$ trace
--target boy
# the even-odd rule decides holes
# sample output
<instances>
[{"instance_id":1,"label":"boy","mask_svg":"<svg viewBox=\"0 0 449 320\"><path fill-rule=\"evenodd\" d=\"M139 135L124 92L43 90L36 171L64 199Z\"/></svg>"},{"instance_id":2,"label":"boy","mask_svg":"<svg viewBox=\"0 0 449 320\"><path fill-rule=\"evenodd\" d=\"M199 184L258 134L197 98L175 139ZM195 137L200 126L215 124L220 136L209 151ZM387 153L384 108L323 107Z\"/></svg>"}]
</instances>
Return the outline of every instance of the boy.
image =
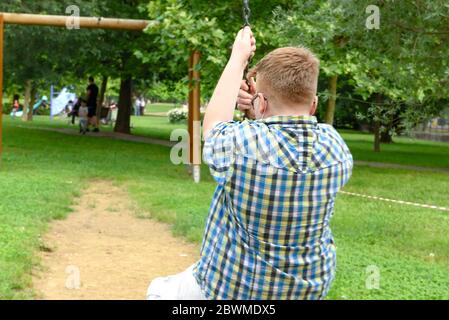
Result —
<instances>
[{"instance_id":1,"label":"boy","mask_svg":"<svg viewBox=\"0 0 449 320\"><path fill-rule=\"evenodd\" d=\"M148 299L228 299L243 300L324 299L335 276L336 250L329 225L337 192L350 178L353 162L352 157L342 138L331 126L318 124L314 116L317 106L317 90L319 61L309 50L302 48L282 48L274 51L259 62L250 75L257 77L257 84L252 78L250 87L241 82L248 59L255 53L255 41L248 27L238 33L230 60L223 73L208 107L204 121L204 159L218 184L211 206L199 262L180 275L154 280L148 291ZM250 110L256 121L232 122L236 100L242 110Z\"/></svg>"},{"instance_id":2,"label":"boy","mask_svg":"<svg viewBox=\"0 0 449 320\"><path fill-rule=\"evenodd\" d=\"M78 111L79 120L80 132L80 134L81 132L84 136L88 130L88 118L89 110L87 106L86 101L82 100L81 101L81 105Z\"/></svg>"},{"instance_id":3,"label":"boy","mask_svg":"<svg viewBox=\"0 0 449 320\"><path fill-rule=\"evenodd\" d=\"M70 117L71 117L70 123L73 125L75 125L75 119L78 115L79 110L81 106L82 100L81 98L78 98L71 111L68 115Z\"/></svg>"}]
</instances>

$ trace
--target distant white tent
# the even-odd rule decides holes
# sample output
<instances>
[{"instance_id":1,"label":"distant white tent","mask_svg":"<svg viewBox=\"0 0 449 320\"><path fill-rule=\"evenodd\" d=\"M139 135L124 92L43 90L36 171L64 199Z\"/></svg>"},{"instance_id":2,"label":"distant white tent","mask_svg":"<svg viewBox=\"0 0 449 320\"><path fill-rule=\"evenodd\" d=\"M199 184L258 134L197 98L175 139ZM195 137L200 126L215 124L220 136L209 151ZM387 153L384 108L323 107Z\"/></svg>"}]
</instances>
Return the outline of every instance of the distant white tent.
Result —
<instances>
[{"instance_id":1,"label":"distant white tent","mask_svg":"<svg viewBox=\"0 0 449 320\"><path fill-rule=\"evenodd\" d=\"M51 115L52 117L56 115L58 115L64 111L69 101L75 101L77 96L73 93L69 92L67 88L63 88L59 94L56 98L52 99L51 104Z\"/></svg>"}]
</instances>

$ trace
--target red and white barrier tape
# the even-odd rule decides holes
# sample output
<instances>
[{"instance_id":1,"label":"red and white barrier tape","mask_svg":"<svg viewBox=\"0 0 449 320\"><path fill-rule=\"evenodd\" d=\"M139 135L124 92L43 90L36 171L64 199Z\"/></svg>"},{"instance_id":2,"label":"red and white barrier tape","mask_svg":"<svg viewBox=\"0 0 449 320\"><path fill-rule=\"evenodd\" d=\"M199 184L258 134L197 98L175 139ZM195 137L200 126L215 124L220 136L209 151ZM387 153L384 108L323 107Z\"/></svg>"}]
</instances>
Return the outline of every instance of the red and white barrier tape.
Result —
<instances>
[{"instance_id":1,"label":"red and white barrier tape","mask_svg":"<svg viewBox=\"0 0 449 320\"><path fill-rule=\"evenodd\" d=\"M449 213L449 208L432 205L422 204L405 201L399 200L390 199L381 197L371 196L363 194L356 193L343 191L340 191L341 194L349 195L363 198L375 200L388 202L393 203L418 207L437 210L444 211L448 211Z\"/></svg>"}]
</instances>

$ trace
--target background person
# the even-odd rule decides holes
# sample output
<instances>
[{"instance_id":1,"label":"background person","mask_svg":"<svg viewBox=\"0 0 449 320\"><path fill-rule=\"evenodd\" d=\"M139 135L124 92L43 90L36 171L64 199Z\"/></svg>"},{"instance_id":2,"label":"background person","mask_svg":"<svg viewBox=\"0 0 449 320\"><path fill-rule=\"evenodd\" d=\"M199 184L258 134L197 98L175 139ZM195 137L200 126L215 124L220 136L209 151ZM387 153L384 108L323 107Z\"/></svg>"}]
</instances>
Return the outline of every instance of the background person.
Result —
<instances>
[{"instance_id":1,"label":"background person","mask_svg":"<svg viewBox=\"0 0 449 320\"><path fill-rule=\"evenodd\" d=\"M14 120L16 117L16 113L19 111L20 107L20 101L19 103L20 96L17 94L15 94L13 98L13 102L12 117Z\"/></svg>"},{"instance_id":2,"label":"background person","mask_svg":"<svg viewBox=\"0 0 449 320\"><path fill-rule=\"evenodd\" d=\"M89 77L89 84L86 90L87 92L87 99L88 114L89 124L94 128L93 132L99 132L99 130L97 122L97 100L99 92L99 88L98 87L95 83L93 76Z\"/></svg>"},{"instance_id":3,"label":"background person","mask_svg":"<svg viewBox=\"0 0 449 320\"><path fill-rule=\"evenodd\" d=\"M78 111L79 118L79 122L80 132L81 133L84 135L88 130L88 118L89 110L87 106L85 101L81 101L81 105Z\"/></svg>"}]
</instances>

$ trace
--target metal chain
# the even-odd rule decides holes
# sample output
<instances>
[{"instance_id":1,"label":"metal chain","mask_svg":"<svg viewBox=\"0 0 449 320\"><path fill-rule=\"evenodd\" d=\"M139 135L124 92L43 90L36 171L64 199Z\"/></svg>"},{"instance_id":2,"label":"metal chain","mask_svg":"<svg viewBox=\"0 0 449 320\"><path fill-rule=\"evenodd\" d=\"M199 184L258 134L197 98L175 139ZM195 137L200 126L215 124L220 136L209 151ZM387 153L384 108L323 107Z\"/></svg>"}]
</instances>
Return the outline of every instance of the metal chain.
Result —
<instances>
[{"instance_id":1,"label":"metal chain","mask_svg":"<svg viewBox=\"0 0 449 320\"><path fill-rule=\"evenodd\" d=\"M250 26L251 11L250 7L249 0L243 0L243 11L244 27ZM247 76L249 69L250 64L251 62L251 58L250 58L244 72L244 77L248 85L249 85L249 80L248 82Z\"/></svg>"},{"instance_id":2,"label":"metal chain","mask_svg":"<svg viewBox=\"0 0 449 320\"><path fill-rule=\"evenodd\" d=\"M243 0L243 10L244 26L250 26L251 11L249 3L249 0Z\"/></svg>"},{"instance_id":3,"label":"metal chain","mask_svg":"<svg viewBox=\"0 0 449 320\"><path fill-rule=\"evenodd\" d=\"M250 0L243 0L243 11L244 27L251 26L250 24L251 12L249 1ZM247 77L249 70L251 62L251 57L250 57L244 71L244 78L248 86L249 89L250 87L250 82ZM245 111L244 119L249 117ZM250 93L250 88L249 91Z\"/></svg>"}]
</instances>

